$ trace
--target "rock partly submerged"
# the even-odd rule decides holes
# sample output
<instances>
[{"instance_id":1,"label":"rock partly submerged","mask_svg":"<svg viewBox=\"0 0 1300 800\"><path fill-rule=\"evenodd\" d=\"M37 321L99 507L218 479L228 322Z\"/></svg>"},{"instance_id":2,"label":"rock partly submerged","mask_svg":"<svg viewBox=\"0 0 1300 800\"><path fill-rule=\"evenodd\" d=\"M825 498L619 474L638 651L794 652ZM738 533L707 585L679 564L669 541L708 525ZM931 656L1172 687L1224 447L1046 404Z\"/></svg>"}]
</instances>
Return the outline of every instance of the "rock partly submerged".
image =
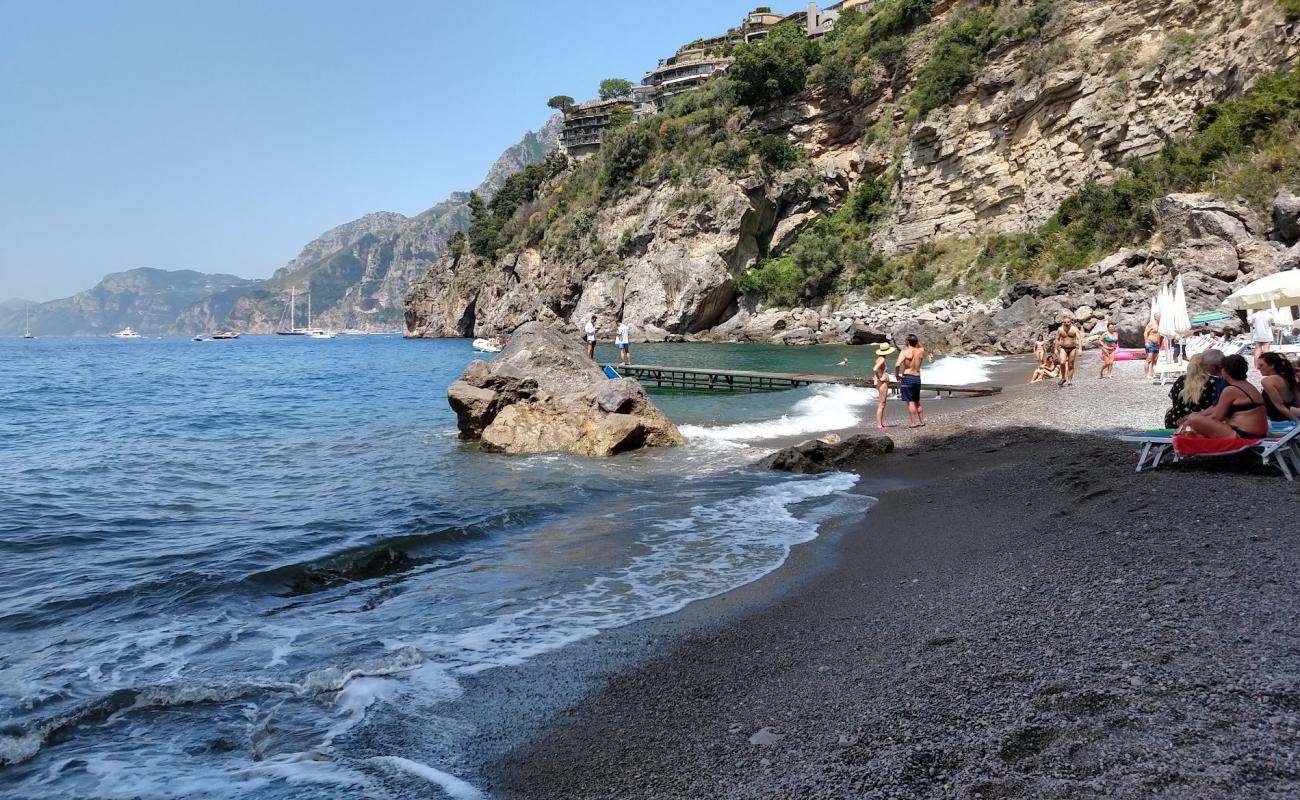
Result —
<instances>
[{"instance_id":1,"label":"rock partly submerged","mask_svg":"<svg viewBox=\"0 0 1300 800\"><path fill-rule=\"evenodd\" d=\"M519 454L563 452L600 458L645 447L676 446L684 441L678 429L650 400L638 382L627 378L609 379L598 365L587 357L583 341L537 322L524 324L512 334L510 344L490 363L480 360L472 361L458 380L448 388L448 402L457 415L461 438L480 441L485 450Z\"/></svg>"},{"instance_id":2,"label":"rock partly submerged","mask_svg":"<svg viewBox=\"0 0 1300 800\"><path fill-rule=\"evenodd\" d=\"M820 439L781 449L761 461L759 465L764 468L802 474L820 474L850 468L867 460L892 452L894 448L894 441L888 436L860 434L841 440Z\"/></svg>"}]
</instances>

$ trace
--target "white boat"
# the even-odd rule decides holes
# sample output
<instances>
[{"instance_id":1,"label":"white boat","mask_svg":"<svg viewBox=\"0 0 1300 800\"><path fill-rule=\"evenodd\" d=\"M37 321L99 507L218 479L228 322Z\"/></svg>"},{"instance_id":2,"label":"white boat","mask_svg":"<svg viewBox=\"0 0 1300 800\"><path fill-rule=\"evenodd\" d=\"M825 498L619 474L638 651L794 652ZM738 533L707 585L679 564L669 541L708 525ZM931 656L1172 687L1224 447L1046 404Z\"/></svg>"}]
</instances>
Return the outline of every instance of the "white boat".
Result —
<instances>
[{"instance_id":1,"label":"white boat","mask_svg":"<svg viewBox=\"0 0 1300 800\"><path fill-rule=\"evenodd\" d=\"M192 338L192 341L201 342L208 341L208 339L202 335L197 335Z\"/></svg>"},{"instance_id":2,"label":"white boat","mask_svg":"<svg viewBox=\"0 0 1300 800\"><path fill-rule=\"evenodd\" d=\"M240 338L240 334L237 332L225 331L213 334L211 338L215 340L231 340Z\"/></svg>"},{"instance_id":3,"label":"white boat","mask_svg":"<svg viewBox=\"0 0 1300 800\"><path fill-rule=\"evenodd\" d=\"M502 351L502 345L498 339L475 338L472 344L474 350L481 352L497 353Z\"/></svg>"},{"instance_id":4,"label":"white boat","mask_svg":"<svg viewBox=\"0 0 1300 800\"><path fill-rule=\"evenodd\" d=\"M315 339L332 339L338 337L338 333L329 330L308 328L310 329L306 329L306 336Z\"/></svg>"},{"instance_id":5,"label":"white boat","mask_svg":"<svg viewBox=\"0 0 1300 800\"><path fill-rule=\"evenodd\" d=\"M31 333L30 322L30 304L26 308L25 331L23 337L25 339L32 339L37 338Z\"/></svg>"},{"instance_id":6,"label":"white boat","mask_svg":"<svg viewBox=\"0 0 1300 800\"><path fill-rule=\"evenodd\" d=\"M142 338L141 335L129 326L119 331L111 334L111 338L124 339L138 339Z\"/></svg>"}]
</instances>

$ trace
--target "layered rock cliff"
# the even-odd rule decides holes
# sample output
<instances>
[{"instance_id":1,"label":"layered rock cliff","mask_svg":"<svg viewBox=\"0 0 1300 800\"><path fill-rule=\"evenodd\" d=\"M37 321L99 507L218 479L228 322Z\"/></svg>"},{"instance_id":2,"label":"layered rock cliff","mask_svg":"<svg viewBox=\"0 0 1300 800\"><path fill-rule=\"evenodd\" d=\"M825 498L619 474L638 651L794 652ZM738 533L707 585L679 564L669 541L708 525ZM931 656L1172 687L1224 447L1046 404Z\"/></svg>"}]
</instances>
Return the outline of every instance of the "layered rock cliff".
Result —
<instances>
[{"instance_id":1,"label":"layered rock cliff","mask_svg":"<svg viewBox=\"0 0 1300 800\"><path fill-rule=\"evenodd\" d=\"M407 336L498 335L529 319L571 321L622 314L640 339L699 338L807 342L869 340L894 324L931 323L953 347L990 349L989 336L952 334L952 316L992 320L1026 294L1012 285L1028 276L1048 295L1060 268L1019 276L1010 267L989 269L976 297L968 275L948 276L919 288L894 279L903 258L939 243L1032 230L1057 214L1063 200L1128 175L1132 160L1150 157L1192 130L1206 105L1239 96L1261 76L1290 68L1300 51L1300 27L1271 0L1137 0L924 4L926 21L908 28L885 13L906 4L881 2L862 25L861 60L841 77L827 55L803 90L790 97L712 113L704 99L610 137L603 152L547 184L515 215L511 245L486 257L467 252L444 255L417 284L406 302ZM1143 230L1132 244L1173 270L1180 261ZM785 268L796 269L794 297L764 292L761 279L780 279ZM939 103L916 100L936 87L949 91ZM947 62L971 54L969 77ZM822 275L804 264L830 264ZM798 149L797 159L781 151L786 144Z\"/></svg>"}]
</instances>

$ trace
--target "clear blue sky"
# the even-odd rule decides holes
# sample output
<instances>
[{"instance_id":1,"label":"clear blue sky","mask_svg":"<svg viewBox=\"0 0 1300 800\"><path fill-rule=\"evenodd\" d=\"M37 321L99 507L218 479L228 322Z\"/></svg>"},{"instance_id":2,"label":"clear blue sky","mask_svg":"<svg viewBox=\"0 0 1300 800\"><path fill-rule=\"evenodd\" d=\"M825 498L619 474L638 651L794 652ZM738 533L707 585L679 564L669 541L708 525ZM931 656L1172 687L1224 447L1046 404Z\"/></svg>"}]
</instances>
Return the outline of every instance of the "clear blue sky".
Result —
<instances>
[{"instance_id":1,"label":"clear blue sky","mask_svg":"<svg viewBox=\"0 0 1300 800\"><path fill-rule=\"evenodd\" d=\"M558 93L589 100L601 78L619 76L635 80L680 44L738 23L754 3L683 0L635 3L405 0L230 0L136 1L0 0L0 298L54 299L90 287L105 273L141 266L267 276L323 230L375 210L416 214L456 190L473 188L498 153L547 119L546 99Z\"/></svg>"}]
</instances>

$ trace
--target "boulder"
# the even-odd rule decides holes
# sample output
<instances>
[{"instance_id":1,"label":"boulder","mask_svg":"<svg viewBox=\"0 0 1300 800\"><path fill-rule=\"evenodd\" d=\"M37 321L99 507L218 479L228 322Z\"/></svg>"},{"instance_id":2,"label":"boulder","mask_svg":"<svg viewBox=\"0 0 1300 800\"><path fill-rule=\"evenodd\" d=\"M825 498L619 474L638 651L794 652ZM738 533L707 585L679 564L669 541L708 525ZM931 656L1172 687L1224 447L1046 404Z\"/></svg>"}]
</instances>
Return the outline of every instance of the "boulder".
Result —
<instances>
[{"instance_id":1,"label":"boulder","mask_svg":"<svg viewBox=\"0 0 1300 800\"><path fill-rule=\"evenodd\" d=\"M1263 224L1250 209L1240 204L1227 202L1205 193L1168 194L1154 201L1152 206L1157 228L1166 247L1172 247L1191 239L1221 239L1234 243L1246 241L1263 234Z\"/></svg>"},{"instance_id":2,"label":"boulder","mask_svg":"<svg viewBox=\"0 0 1300 800\"><path fill-rule=\"evenodd\" d=\"M1235 279L1240 269L1237 249L1231 242L1212 238L1186 239L1163 254L1169 265L1173 270L1180 273L1195 272L1220 280L1229 281Z\"/></svg>"},{"instance_id":3,"label":"boulder","mask_svg":"<svg viewBox=\"0 0 1300 800\"><path fill-rule=\"evenodd\" d=\"M609 380L597 364L587 358L583 341L542 323L530 322L515 330L507 347L490 364L476 359L448 389L448 402L457 415L461 439L480 441L485 450L510 453L566 452L582 456L603 457L643 447L672 446L683 442L680 432L650 400L638 382L628 379Z\"/></svg>"},{"instance_id":4,"label":"boulder","mask_svg":"<svg viewBox=\"0 0 1300 800\"><path fill-rule=\"evenodd\" d=\"M1300 238L1300 197L1294 193L1287 187L1282 187L1275 195L1272 212L1274 232L1277 239L1288 244L1296 243Z\"/></svg>"},{"instance_id":5,"label":"boulder","mask_svg":"<svg viewBox=\"0 0 1300 800\"><path fill-rule=\"evenodd\" d=\"M865 460L892 452L894 448L894 441L886 436L858 434L841 441L814 440L780 450L759 462L760 467L781 471L803 474L819 474L849 468Z\"/></svg>"},{"instance_id":6,"label":"boulder","mask_svg":"<svg viewBox=\"0 0 1300 800\"><path fill-rule=\"evenodd\" d=\"M854 345L861 345L881 343L887 341L886 335L882 332L873 329L859 322L853 322L848 329L845 335L845 340L847 344Z\"/></svg>"}]
</instances>

